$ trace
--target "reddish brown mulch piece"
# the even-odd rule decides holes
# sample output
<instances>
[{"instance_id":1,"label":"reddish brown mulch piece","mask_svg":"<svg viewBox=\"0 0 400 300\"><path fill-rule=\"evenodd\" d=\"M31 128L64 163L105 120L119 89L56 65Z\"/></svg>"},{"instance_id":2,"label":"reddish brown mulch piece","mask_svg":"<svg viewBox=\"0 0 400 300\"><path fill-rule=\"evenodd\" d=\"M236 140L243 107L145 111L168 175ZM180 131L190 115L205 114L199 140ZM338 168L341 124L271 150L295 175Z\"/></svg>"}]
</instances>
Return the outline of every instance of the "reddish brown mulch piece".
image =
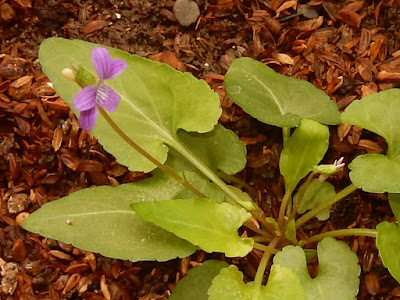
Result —
<instances>
[{"instance_id":1,"label":"reddish brown mulch piece","mask_svg":"<svg viewBox=\"0 0 400 300\"><path fill-rule=\"evenodd\" d=\"M247 115L227 98L223 85L224 74L234 59L243 56L255 57L285 75L306 79L324 91L343 109L354 100L377 91L399 86L400 72L400 1L335 1L331 0L291 1L274 0L270 1L198 0L200 16L196 23L184 29L173 16L173 0L78 1L2 0L0 4L0 150L0 210L1 292L10 299L166 299L176 283L190 268L207 259L202 251L186 259L162 263L149 262L135 263L106 258L56 241L25 232L18 226L28 214L47 202L92 185L111 185L140 180L147 175L129 171L103 150L94 137L79 128L79 124L64 102L57 96L40 68L37 58L39 44L45 37L56 36L82 39L111 46L169 64L178 70L191 72L207 81L220 97L223 112L220 122L237 133L248 148L248 167L237 176L255 187L254 196L268 215L276 216L283 187L278 168L281 134L279 129L261 124ZM374 228L382 220L394 221L385 196L357 192L334 207L330 221L323 223L311 220L299 234L301 238L331 229L358 227ZM358 299L395 299L400 296L400 287L382 265L373 239L360 237L345 239L358 255L363 271ZM341 125L332 129L331 148L325 160L331 162L344 154L347 163L358 154L386 152L387 146L383 139L356 126ZM234 260L249 280L254 274L261 254L255 250L246 259ZM343 172L330 180L339 189L349 184L347 173ZM316 264L309 269L316 273Z\"/></svg>"}]
</instances>

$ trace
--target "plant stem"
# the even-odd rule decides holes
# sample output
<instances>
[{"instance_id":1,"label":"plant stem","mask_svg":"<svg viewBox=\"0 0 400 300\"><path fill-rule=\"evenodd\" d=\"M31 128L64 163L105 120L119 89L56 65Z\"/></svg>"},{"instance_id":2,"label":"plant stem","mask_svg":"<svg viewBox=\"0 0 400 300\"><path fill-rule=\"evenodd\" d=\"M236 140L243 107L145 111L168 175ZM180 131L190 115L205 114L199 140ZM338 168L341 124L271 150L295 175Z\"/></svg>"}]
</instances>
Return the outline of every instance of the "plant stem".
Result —
<instances>
[{"instance_id":1,"label":"plant stem","mask_svg":"<svg viewBox=\"0 0 400 300\"><path fill-rule=\"evenodd\" d=\"M282 127L283 140L283 144L285 147L286 142L290 136L290 132L291 128L289 127Z\"/></svg>"},{"instance_id":2,"label":"plant stem","mask_svg":"<svg viewBox=\"0 0 400 300\"><path fill-rule=\"evenodd\" d=\"M98 109L103 117L118 135L135 150L146 158L150 161L160 169L169 175L173 178L178 182L184 186L197 196L201 198L208 198L195 188L185 179L169 167L162 164L145 150L137 144L121 130L117 124L113 121L104 109L98 106Z\"/></svg>"},{"instance_id":3,"label":"plant stem","mask_svg":"<svg viewBox=\"0 0 400 300\"><path fill-rule=\"evenodd\" d=\"M259 228L258 228L252 223L248 221L242 225L249 229L265 238L267 241L271 241L272 239L272 235L271 235L267 232Z\"/></svg>"},{"instance_id":4,"label":"plant stem","mask_svg":"<svg viewBox=\"0 0 400 300\"><path fill-rule=\"evenodd\" d=\"M282 199L279 212L278 223L280 227L282 227L284 223L285 212L290 198L291 196L291 192L290 190L286 190L284 197Z\"/></svg>"},{"instance_id":5,"label":"plant stem","mask_svg":"<svg viewBox=\"0 0 400 300\"><path fill-rule=\"evenodd\" d=\"M323 239L327 237L349 236L357 235L358 236L362 236L377 237L377 230L373 229L355 228L353 229L346 229L336 230L330 231L313 236L307 239L300 242L301 245L303 246L307 244L322 240Z\"/></svg>"},{"instance_id":6,"label":"plant stem","mask_svg":"<svg viewBox=\"0 0 400 300\"><path fill-rule=\"evenodd\" d=\"M296 221L296 229L297 229L315 216L320 212L330 207L334 204L353 192L358 189L354 184L351 184L338 193L331 199L327 202L323 203L305 214Z\"/></svg>"},{"instance_id":7,"label":"plant stem","mask_svg":"<svg viewBox=\"0 0 400 300\"><path fill-rule=\"evenodd\" d=\"M264 252L268 251L272 253L270 254L275 254L279 252L280 252L280 250L258 243L254 243L253 248Z\"/></svg>"},{"instance_id":8,"label":"plant stem","mask_svg":"<svg viewBox=\"0 0 400 300\"><path fill-rule=\"evenodd\" d=\"M288 222L289 222L293 219L294 219L300 206L302 200L316 172L312 171L307 178L306 182L305 182L303 187L299 193L299 195L295 203L294 204L293 209L289 217Z\"/></svg>"},{"instance_id":9,"label":"plant stem","mask_svg":"<svg viewBox=\"0 0 400 300\"><path fill-rule=\"evenodd\" d=\"M256 274L254 281L254 286L259 286L261 287L263 279L264 274L269 260L273 253L273 250L280 239L279 237L275 237L268 246L265 246L269 249L266 249L263 255L258 268Z\"/></svg>"},{"instance_id":10,"label":"plant stem","mask_svg":"<svg viewBox=\"0 0 400 300\"><path fill-rule=\"evenodd\" d=\"M262 242L266 243L267 241L268 243L271 242L272 239L269 239L264 236L260 236L262 235L258 236L253 236L251 237L254 241L258 243Z\"/></svg>"}]
</instances>

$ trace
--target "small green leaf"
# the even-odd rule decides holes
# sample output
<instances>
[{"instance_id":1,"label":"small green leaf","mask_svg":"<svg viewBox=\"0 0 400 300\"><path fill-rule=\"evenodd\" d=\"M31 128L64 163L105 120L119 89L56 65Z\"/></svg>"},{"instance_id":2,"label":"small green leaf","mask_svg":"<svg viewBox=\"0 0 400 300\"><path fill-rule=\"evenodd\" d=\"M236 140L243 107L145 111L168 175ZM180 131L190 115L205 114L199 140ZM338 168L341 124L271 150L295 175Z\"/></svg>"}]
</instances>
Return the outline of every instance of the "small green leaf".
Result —
<instances>
[{"instance_id":1,"label":"small green leaf","mask_svg":"<svg viewBox=\"0 0 400 300\"><path fill-rule=\"evenodd\" d=\"M307 210L311 210L333 198L336 194L334 186L328 182L322 181L313 178L307 189L300 204L298 211L301 214L305 213ZM330 218L330 208L327 208L315 216L321 221L324 221ZM294 202L296 202L299 196L299 193L303 191L305 187L303 184L299 189L299 190L294 197Z\"/></svg>"},{"instance_id":2,"label":"small green leaf","mask_svg":"<svg viewBox=\"0 0 400 300\"><path fill-rule=\"evenodd\" d=\"M151 202L135 203L132 206L136 213L144 219L167 230L199 247L207 252L223 252L229 257L244 256L248 254L252 249L254 241L250 238L242 238L238 236L237 230L251 215L244 210L226 203L219 204L212 200L196 198L194 199L180 199Z\"/></svg>"},{"instance_id":3,"label":"small green leaf","mask_svg":"<svg viewBox=\"0 0 400 300\"><path fill-rule=\"evenodd\" d=\"M386 192L395 193L400 193L400 183L397 179L400 175L400 124L397 117L400 113L400 89L391 89L382 92L370 94L361 100L353 101L346 109L342 116L342 122L348 124L357 125L384 137L388 145L388 150L386 155L380 154L368 154L356 157L349 165L351 181L359 188L367 192L380 193Z\"/></svg>"},{"instance_id":4,"label":"small green leaf","mask_svg":"<svg viewBox=\"0 0 400 300\"><path fill-rule=\"evenodd\" d=\"M394 224L389 222L384 221L377 225L378 234L376 242L377 247L379 251L380 256L384 265L389 271L392 276L400 283L400 258L399 254L400 242L400 228Z\"/></svg>"},{"instance_id":5,"label":"small green leaf","mask_svg":"<svg viewBox=\"0 0 400 300\"><path fill-rule=\"evenodd\" d=\"M216 124L221 113L218 95L211 90L205 81L199 80L188 73L180 73L167 65L156 62L115 49L107 47L112 57L122 59L128 64L128 68L119 76L111 80L107 80L106 84L111 87L121 95L121 101L115 112L110 114L114 122L131 138L159 161L163 163L167 158L168 146L175 148L183 148L176 134L181 129L191 132L197 132L202 133L211 131ZM51 38L42 42L39 53L39 57L43 70L52 82L55 89L62 99L71 104L77 92L81 89L78 84L63 77L61 71L65 68L70 68L73 63L83 65L90 73L95 74L91 59L91 50L98 45L78 40L70 40L58 38ZM113 131L105 120L99 115L96 126L93 133L108 152L112 153L120 163L127 166L131 170L148 172L156 167L141 155L136 152L117 134Z\"/></svg>"},{"instance_id":6,"label":"small green leaf","mask_svg":"<svg viewBox=\"0 0 400 300\"><path fill-rule=\"evenodd\" d=\"M225 76L224 83L229 97L250 115L267 124L283 127L297 127L300 123L300 118L308 118L324 124L332 125L340 123L340 116L338 108L335 102L331 100L323 91L318 89L312 84L304 80L295 79L277 73L273 70L262 63L250 58L240 58L234 60Z\"/></svg>"},{"instance_id":7,"label":"small green leaf","mask_svg":"<svg viewBox=\"0 0 400 300\"><path fill-rule=\"evenodd\" d=\"M356 254L352 252L348 245L342 241L338 241L333 238L326 238L319 243L317 248L319 264L318 274L315 278L311 278L307 268L306 257L302 248L293 246L287 246L279 253L274 256L274 264L278 264L290 268L299 278L305 292L305 300L318 300L322 299L327 300L355 300L358 293L360 268L358 264L358 258Z\"/></svg>"},{"instance_id":8,"label":"small green leaf","mask_svg":"<svg viewBox=\"0 0 400 300\"><path fill-rule=\"evenodd\" d=\"M168 176L162 174L140 182L120 185L116 187L103 186L81 190L61 199L47 203L24 220L22 227L27 230L41 235L72 244L76 247L86 250L100 253L106 256L134 261L153 260L164 261L179 257L186 257L197 249L186 241L179 238L167 231L148 222L137 216L131 208L132 203L144 201L149 201L172 198L184 188Z\"/></svg>"},{"instance_id":9,"label":"small green leaf","mask_svg":"<svg viewBox=\"0 0 400 300\"><path fill-rule=\"evenodd\" d=\"M398 222L400 219L400 194L388 194L388 198L391 209L397 220Z\"/></svg>"},{"instance_id":10,"label":"small green leaf","mask_svg":"<svg viewBox=\"0 0 400 300\"><path fill-rule=\"evenodd\" d=\"M329 142L329 132L328 127L312 120L302 119L300 126L293 133L286 142L280 158L280 170L285 179L286 190L293 191L299 181L311 171L315 165L319 163L324 156L328 148Z\"/></svg>"},{"instance_id":11,"label":"small green leaf","mask_svg":"<svg viewBox=\"0 0 400 300\"><path fill-rule=\"evenodd\" d=\"M296 230L295 221L293 218L287 225L285 233L286 238L294 244L297 245L298 243L297 237L296 234Z\"/></svg>"},{"instance_id":12,"label":"small green leaf","mask_svg":"<svg viewBox=\"0 0 400 300\"><path fill-rule=\"evenodd\" d=\"M238 270L236 266L231 265L229 268L222 269L219 275L215 277L208 292L209 296L209 300L303 300L304 291L297 276L289 268L278 265L273 265L271 268L270 275L266 286L254 286L253 281L246 284L243 281L243 274Z\"/></svg>"},{"instance_id":13,"label":"small green leaf","mask_svg":"<svg viewBox=\"0 0 400 300\"><path fill-rule=\"evenodd\" d=\"M304 252L306 257L306 261L308 262L312 260L316 255L317 257L317 250L313 249L303 249Z\"/></svg>"},{"instance_id":14,"label":"small green leaf","mask_svg":"<svg viewBox=\"0 0 400 300\"><path fill-rule=\"evenodd\" d=\"M185 277L179 281L175 288L173 292L168 299L171 300L208 300L207 292L211 285L213 280L220 272L223 268L227 268L229 266L226 262L215 260L207 260L201 265L190 269Z\"/></svg>"},{"instance_id":15,"label":"small green leaf","mask_svg":"<svg viewBox=\"0 0 400 300\"><path fill-rule=\"evenodd\" d=\"M223 171L227 174L233 175L241 171L246 166L246 146L241 142L236 134L230 130L226 129L221 125L217 125L212 131L204 134L190 133L183 131L179 131L178 136L184 145L189 149L203 162L211 169L215 172L219 170Z\"/></svg>"}]
</instances>

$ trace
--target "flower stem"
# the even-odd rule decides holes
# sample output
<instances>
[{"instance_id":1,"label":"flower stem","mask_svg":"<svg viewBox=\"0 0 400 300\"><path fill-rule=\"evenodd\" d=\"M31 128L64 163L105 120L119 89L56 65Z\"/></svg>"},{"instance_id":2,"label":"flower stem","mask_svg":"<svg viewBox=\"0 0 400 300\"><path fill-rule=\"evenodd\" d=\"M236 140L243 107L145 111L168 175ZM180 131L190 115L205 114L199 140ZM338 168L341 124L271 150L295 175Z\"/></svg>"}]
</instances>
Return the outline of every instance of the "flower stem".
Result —
<instances>
[{"instance_id":1,"label":"flower stem","mask_svg":"<svg viewBox=\"0 0 400 300\"><path fill-rule=\"evenodd\" d=\"M289 217L288 222L289 222L293 219L294 219L300 206L302 200L316 172L312 171L307 178L306 182L305 182L303 187L301 191L300 191L296 201L294 204L293 209Z\"/></svg>"},{"instance_id":2,"label":"flower stem","mask_svg":"<svg viewBox=\"0 0 400 300\"><path fill-rule=\"evenodd\" d=\"M160 169L169 175L173 178L178 182L184 186L197 196L201 198L208 198L189 183L189 182L169 167L162 164L145 150L137 144L121 130L117 124L113 121L104 109L98 106L98 109L103 117L118 135L126 142L135 150L146 158L150 161Z\"/></svg>"},{"instance_id":3,"label":"flower stem","mask_svg":"<svg viewBox=\"0 0 400 300\"><path fill-rule=\"evenodd\" d=\"M300 242L299 244L303 246L307 244L322 240L323 239L327 237L351 236L355 235L358 236L365 236L374 237L376 238L378 233L377 230L373 229L357 228L353 228L355 229L343 229L330 231L313 236L305 240L301 241Z\"/></svg>"},{"instance_id":4,"label":"flower stem","mask_svg":"<svg viewBox=\"0 0 400 300\"><path fill-rule=\"evenodd\" d=\"M249 191L251 192L255 191L253 190L255 189L248 184L242 180L232 175L226 174L226 173L222 171L218 171L218 176L226 181L235 183L239 185Z\"/></svg>"},{"instance_id":5,"label":"flower stem","mask_svg":"<svg viewBox=\"0 0 400 300\"><path fill-rule=\"evenodd\" d=\"M261 286L262 284L263 278L267 265L268 262L273 253L275 247L278 242L279 242L280 238L276 237L271 242L268 246L265 246L269 249L265 249L265 251L263 255L258 268L256 274L254 281L254 286Z\"/></svg>"},{"instance_id":6,"label":"flower stem","mask_svg":"<svg viewBox=\"0 0 400 300\"><path fill-rule=\"evenodd\" d=\"M353 192L358 189L354 184L351 184L338 193L331 199L327 202L323 203L305 214L296 221L296 229L300 227L319 213L324 210L330 207L334 204Z\"/></svg>"}]
</instances>

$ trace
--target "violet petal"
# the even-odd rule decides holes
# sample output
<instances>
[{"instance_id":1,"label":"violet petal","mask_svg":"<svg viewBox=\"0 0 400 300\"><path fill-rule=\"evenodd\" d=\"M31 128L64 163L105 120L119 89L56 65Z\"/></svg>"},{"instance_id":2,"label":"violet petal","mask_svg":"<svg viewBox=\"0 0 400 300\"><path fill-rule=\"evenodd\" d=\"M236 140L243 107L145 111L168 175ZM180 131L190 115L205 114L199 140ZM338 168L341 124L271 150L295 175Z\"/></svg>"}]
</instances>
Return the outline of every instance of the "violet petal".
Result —
<instances>
[{"instance_id":1,"label":"violet petal","mask_svg":"<svg viewBox=\"0 0 400 300\"><path fill-rule=\"evenodd\" d=\"M110 87L104 84L100 84L98 87L96 97L96 103L101 107L111 112L115 111L121 99L121 98L117 92L116 92Z\"/></svg>"},{"instance_id":2,"label":"violet petal","mask_svg":"<svg viewBox=\"0 0 400 300\"><path fill-rule=\"evenodd\" d=\"M80 112L79 121L81 128L85 129L87 131L91 131L94 127L96 123L98 113L98 109L95 107L91 108L91 109L83 111Z\"/></svg>"},{"instance_id":3,"label":"violet petal","mask_svg":"<svg viewBox=\"0 0 400 300\"><path fill-rule=\"evenodd\" d=\"M109 75L111 67L111 57L107 49L101 47L97 47L92 50L92 62L97 73L101 81L102 80L107 79L107 75Z\"/></svg>"},{"instance_id":4,"label":"violet petal","mask_svg":"<svg viewBox=\"0 0 400 300\"><path fill-rule=\"evenodd\" d=\"M126 69L127 65L128 64L124 61L120 59L112 59L111 62L109 70L109 73L106 74L104 79L110 79L114 78L119 75Z\"/></svg>"},{"instance_id":5,"label":"violet petal","mask_svg":"<svg viewBox=\"0 0 400 300\"><path fill-rule=\"evenodd\" d=\"M96 96L98 88L98 86L92 85L85 87L77 93L73 101L73 104L76 109L80 111L86 111L95 107L96 102Z\"/></svg>"}]
</instances>

